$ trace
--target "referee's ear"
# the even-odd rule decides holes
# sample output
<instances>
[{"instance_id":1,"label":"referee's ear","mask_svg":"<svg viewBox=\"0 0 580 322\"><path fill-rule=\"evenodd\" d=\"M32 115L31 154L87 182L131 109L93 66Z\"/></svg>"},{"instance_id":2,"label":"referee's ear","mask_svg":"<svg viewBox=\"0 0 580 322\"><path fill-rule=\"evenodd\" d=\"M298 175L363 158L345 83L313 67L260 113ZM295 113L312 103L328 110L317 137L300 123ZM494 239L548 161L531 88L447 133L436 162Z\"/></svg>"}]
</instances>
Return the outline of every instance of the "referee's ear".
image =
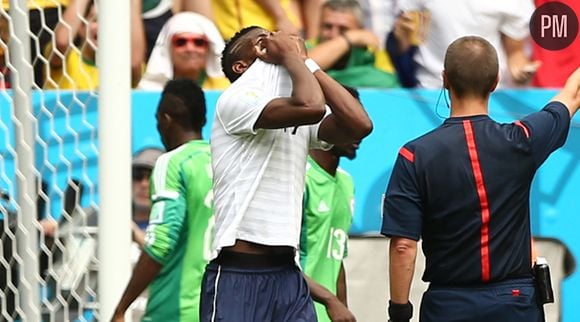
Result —
<instances>
[{"instance_id":1,"label":"referee's ear","mask_svg":"<svg viewBox=\"0 0 580 322\"><path fill-rule=\"evenodd\" d=\"M443 87L448 90L449 90L449 83L447 78L446 71L444 70L442 71Z\"/></svg>"},{"instance_id":2,"label":"referee's ear","mask_svg":"<svg viewBox=\"0 0 580 322\"><path fill-rule=\"evenodd\" d=\"M490 89L490 93L494 91L497 87L499 83L500 78L499 73L496 77L496 78Z\"/></svg>"}]
</instances>

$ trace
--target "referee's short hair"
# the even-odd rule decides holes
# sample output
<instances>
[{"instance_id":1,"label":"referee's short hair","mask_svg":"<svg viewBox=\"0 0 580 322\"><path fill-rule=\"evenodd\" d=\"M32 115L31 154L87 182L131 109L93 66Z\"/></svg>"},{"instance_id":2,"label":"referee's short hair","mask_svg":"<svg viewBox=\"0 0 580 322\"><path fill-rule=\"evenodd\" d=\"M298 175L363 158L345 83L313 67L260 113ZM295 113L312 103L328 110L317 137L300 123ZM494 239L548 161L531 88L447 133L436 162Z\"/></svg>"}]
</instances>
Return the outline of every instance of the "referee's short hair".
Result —
<instances>
[{"instance_id":1,"label":"referee's short hair","mask_svg":"<svg viewBox=\"0 0 580 322\"><path fill-rule=\"evenodd\" d=\"M445 55L444 66L444 73L446 74L447 82L446 86L458 97L472 96L486 98L493 89L498 77L499 67L497 53L494 47L486 39L476 36L468 36L459 38L450 44Z\"/></svg>"}]
</instances>

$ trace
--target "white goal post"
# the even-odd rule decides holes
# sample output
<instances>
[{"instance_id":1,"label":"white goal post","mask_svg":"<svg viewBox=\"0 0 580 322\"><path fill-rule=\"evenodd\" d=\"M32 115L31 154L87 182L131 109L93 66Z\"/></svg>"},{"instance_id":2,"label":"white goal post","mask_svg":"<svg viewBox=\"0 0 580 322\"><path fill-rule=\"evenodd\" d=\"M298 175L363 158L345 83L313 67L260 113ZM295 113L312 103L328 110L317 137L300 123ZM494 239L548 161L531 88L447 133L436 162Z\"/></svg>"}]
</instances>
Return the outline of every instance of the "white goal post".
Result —
<instances>
[{"instance_id":1,"label":"white goal post","mask_svg":"<svg viewBox=\"0 0 580 322\"><path fill-rule=\"evenodd\" d=\"M127 282L130 274L130 263L126 260L130 258L131 220L130 195L131 179L131 105L130 54L129 50L130 38L130 1L102 0L99 9L99 18L107 19L99 23L99 49L97 59L100 63L99 116L99 140L100 144L99 155L99 181L101 189L99 232L99 253L100 262L99 281L100 317L104 322L109 320Z\"/></svg>"}]
</instances>

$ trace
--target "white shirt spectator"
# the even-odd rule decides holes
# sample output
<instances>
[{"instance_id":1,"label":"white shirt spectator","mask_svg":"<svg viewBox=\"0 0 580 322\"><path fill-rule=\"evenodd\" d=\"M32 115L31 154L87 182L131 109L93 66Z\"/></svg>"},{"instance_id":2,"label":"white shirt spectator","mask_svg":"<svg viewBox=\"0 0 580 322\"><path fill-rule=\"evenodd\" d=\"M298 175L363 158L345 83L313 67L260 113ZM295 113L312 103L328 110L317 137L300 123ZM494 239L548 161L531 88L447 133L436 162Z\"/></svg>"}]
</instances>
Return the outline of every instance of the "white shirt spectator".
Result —
<instances>
[{"instance_id":1,"label":"white shirt spectator","mask_svg":"<svg viewBox=\"0 0 580 322\"><path fill-rule=\"evenodd\" d=\"M379 38L381 48L385 49L385 42L387 35L392 29L398 14L397 9L396 0L359 0L359 2L363 11L365 26L367 29L372 30L375 35Z\"/></svg>"},{"instance_id":2,"label":"white shirt spectator","mask_svg":"<svg viewBox=\"0 0 580 322\"><path fill-rule=\"evenodd\" d=\"M192 12L182 12L175 15L166 22L159 34L147 64L146 70L137 87L138 89L149 90L162 91L166 83L174 77L174 66L171 60L171 37L176 34L183 33L193 33L207 36L209 43L209 50L205 72L210 77L223 77L224 75L221 69L221 54L224 48L225 44L217 28L212 21L202 15Z\"/></svg>"},{"instance_id":3,"label":"white shirt spectator","mask_svg":"<svg viewBox=\"0 0 580 322\"><path fill-rule=\"evenodd\" d=\"M516 40L525 39L529 34L529 21L534 9L532 1L527 0L484 1L478 0L400 0L399 3L401 11L428 10L431 16L429 28L425 43L420 45L414 59L417 64L417 78L421 87L430 88L440 88L442 84L442 72L445 53L448 46L456 39L463 36L472 35L481 36L490 42L497 50L500 68L500 86L506 86L510 84L510 77L507 68L506 55L501 42L501 33Z\"/></svg>"}]
</instances>

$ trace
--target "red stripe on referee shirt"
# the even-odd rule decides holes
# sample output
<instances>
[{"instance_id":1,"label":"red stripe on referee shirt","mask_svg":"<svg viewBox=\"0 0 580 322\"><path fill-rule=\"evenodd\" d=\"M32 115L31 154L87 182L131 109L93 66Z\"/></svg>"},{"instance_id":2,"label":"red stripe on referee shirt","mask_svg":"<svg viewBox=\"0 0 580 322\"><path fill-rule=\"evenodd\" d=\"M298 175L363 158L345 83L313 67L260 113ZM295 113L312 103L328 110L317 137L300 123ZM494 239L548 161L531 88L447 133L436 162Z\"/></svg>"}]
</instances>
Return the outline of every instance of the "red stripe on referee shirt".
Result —
<instances>
[{"instance_id":1,"label":"red stripe on referee shirt","mask_svg":"<svg viewBox=\"0 0 580 322\"><path fill-rule=\"evenodd\" d=\"M412 163L414 162L414 153L407 149L408 148L402 147L399 152L399 154Z\"/></svg>"},{"instance_id":2,"label":"red stripe on referee shirt","mask_svg":"<svg viewBox=\"0 0 580 322\"><path fill-rule=\"evenodd\" d=\"M515 125L521 127L523 130L526 137L526 138L530 138L530 133L528 128L522 123L519 120L514 122Z\"/></svg>"},{"instance_id":3,"label":"red stripe on referee shirt","mask_svg":"<svg viewBox=\"0 0 580 322\"><path fill-rule=\"evenodd\" d=\"M489 223L490 219L489 206L487 195L478 155L475 142L472 126L470 120L464 120L463 123L469 154L471 162L472 169L475 179L481 210L481 218L482 224L481 229L480 244L482 279L485 282L489 281L490 277L489 241Z\"/></svg>"}]
</instances>

